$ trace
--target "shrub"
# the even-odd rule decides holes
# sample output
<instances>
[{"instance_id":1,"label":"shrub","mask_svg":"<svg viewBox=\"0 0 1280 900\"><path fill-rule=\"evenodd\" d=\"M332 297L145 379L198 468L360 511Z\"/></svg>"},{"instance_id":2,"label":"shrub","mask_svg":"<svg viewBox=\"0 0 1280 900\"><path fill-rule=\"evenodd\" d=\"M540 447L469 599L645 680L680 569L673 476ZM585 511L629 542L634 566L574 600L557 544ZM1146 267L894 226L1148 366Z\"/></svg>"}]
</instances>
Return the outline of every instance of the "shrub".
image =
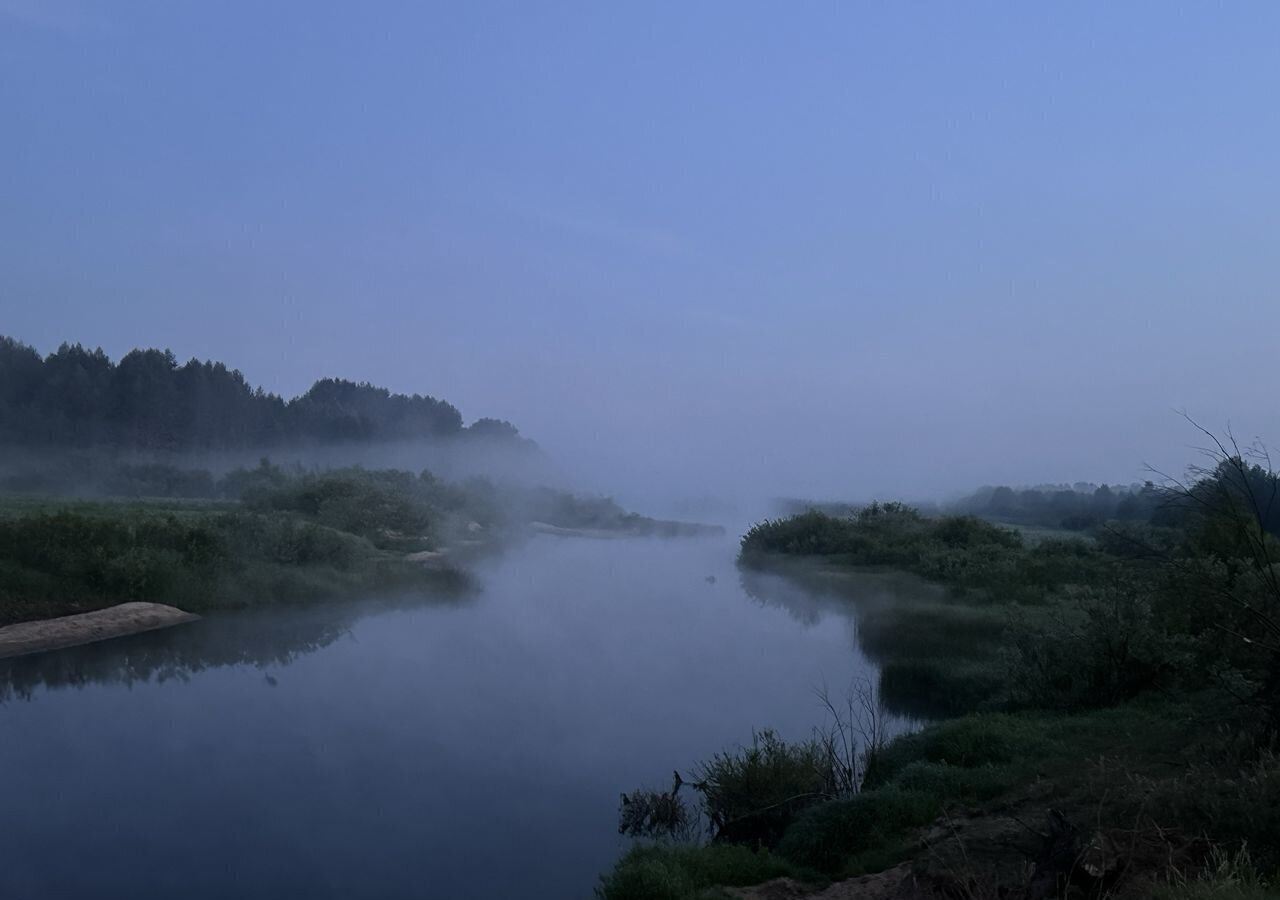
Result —
<instances>
[{"instance_id":1,"label":"shrub","mask_svg":"<svg viewBox=\"0 0 1280 900\"><path fill-rule=\"evenodd\" d=\"M389 546L406 537L417 538L430 528L429 504L415 491L416 477L408 473L391 471L369 472L356 469L301 477L277 487L258 488L245 495L246 504L253 509L292 512L322 525L361 536L380 546Z\"/></svg>"},{"instance_id":2,"label":"shrub","mask_svg":"<svg viewBox=\"0 0 1280 900\"><path fill-rule=\"evenodd\" d=\"M1047 708L1074 709L1111 705L1168 683L1178 671L1187 668L1189 640L1171 635L1155 612L1153 595L1141 585L1123 583L1101 590L1079 592L1071 604L1060 609L1056 618L1046 627L1017 630L1010 661L1011 699L1015 704Z\"/></svg>"},{"instance_id":3,"label":"shrub","mask_svg":"<svg viewBox=\"0 0 1280 900\"><path fill-rule=\"evenodd\" d=\"M706 814L717 840L771 846L779 839L786 826L800 809L833 796L837 790L838 776L833 767L835 762L825 745L815 740L787 744L769 729L753 734L752 746L717 754L700 766L696 786L702 795Z\"/></svg>"}]
</instances>

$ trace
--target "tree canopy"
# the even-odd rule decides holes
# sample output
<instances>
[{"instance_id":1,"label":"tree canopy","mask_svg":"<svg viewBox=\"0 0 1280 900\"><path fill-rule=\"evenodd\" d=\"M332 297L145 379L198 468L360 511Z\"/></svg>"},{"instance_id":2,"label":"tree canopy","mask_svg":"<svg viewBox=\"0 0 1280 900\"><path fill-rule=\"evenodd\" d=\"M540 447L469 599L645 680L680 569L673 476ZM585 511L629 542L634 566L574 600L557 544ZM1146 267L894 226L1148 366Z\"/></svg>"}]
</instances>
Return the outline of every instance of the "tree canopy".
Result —
<instances>
[{"instance_id":1,"label":"tree canopy","mask_svg":"<svg viewBox=\"0 0 1280 900\"><path fill-rule=\"evenodd\" d=\"M418 394L399 394L371 384L332 378L318 379L306 393L289 400L251 385L240 372L217 362L193 359L181 365L170 350L135 349L114 363L103 351L65 343L47 356L12 338L0 336L0 445L32 448L63 447L158 451L216 450L267 447L304 441L325 443L423 438L435 439L467 434L519 441L515 427L495 419L482 419L465 429L460 411L446 401Z\"/></svg>"}]
</instances>

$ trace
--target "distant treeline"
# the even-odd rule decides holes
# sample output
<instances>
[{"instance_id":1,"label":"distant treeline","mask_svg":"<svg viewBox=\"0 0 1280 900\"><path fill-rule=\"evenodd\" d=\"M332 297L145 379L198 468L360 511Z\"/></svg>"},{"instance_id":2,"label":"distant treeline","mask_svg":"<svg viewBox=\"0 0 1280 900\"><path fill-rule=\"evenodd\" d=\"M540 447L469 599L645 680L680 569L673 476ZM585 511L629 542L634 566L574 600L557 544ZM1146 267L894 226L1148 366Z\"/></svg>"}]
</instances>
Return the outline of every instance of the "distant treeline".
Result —
<instances>
[{"instance_id":1,"label":"distant treeline","mask_svg":"<svg viewBox=\"0 0 1280 900\"><path fill-rule=\"evenodd\" d=\"M513 425L497 419L480 419L467 428L457 407L431 396L397 394L370 384L328 378L317 381L305 394L289 400L250 385L241 373L219 362L194 360L181 365L170 351L135 349L114 363L103 351L65 343L55 352L43 357L35 349L11 338L0 336L0 446L106 448L143 451L204 451L268 447L307 442L328 443L409 439L436 439L473 435L526 443Z\"/></svg>"},{"instance_id":2,"label":"distant treeline","mask_svg":"<svg viewBox=\"0 0 1280 900\"><path fill-rule=\"evenodd\" d=\"M1143 484L1110 486L1085 483L1018 488L1005 486L985 487L951 505L952 510L1012 524L1032 525L1071 530L1086 530L1106 521L1150 522L1160 520L1162 511L1167 505L1168 493L1150 481Z\"/></svg>"}]
</instances>

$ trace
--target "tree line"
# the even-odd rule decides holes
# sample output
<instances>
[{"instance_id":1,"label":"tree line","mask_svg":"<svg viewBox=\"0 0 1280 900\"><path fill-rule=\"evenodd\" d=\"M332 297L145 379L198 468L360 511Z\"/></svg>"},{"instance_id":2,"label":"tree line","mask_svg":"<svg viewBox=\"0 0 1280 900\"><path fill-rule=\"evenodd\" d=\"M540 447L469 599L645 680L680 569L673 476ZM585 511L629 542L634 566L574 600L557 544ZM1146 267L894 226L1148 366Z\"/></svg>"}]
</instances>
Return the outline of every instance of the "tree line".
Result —
<instances>
[{"instance_id":1,"label":"tree line","mask_svg":"<svg viewBox=\"0 0 1280 900\"><path fill-rule=\"evenodd\" d=\"M318 379L306 393L289 400L248 383L242 373L219 362L193 359L181 365L169 350L135 349L114 363L102 350L66 343L46 356L10 337L0 336L0 446L34 448L105 448L142 451L195 451L258 448L305 442L333 443L407 439L443 439L467 434L523 442L513 425L497 419L481 419L466 428L458 408L432 396L399 394L371 384L332 378Z\"/></svg>"},{"instance_id":2,"label":"tree line","mask_svg":"<svg viewBox=\"0 0 1280 900\"><path fill-rule=\"evenodd\" d=\"M1161 521L1167 497L1160 487L1149 481L1138 485L1096 485L1089 483L1021 488L1005 486L987 486L952 504L953 510L1013 524L1040 526L1073 530L1086 530L1108 521Z\"/></svg>"}]
</instances>

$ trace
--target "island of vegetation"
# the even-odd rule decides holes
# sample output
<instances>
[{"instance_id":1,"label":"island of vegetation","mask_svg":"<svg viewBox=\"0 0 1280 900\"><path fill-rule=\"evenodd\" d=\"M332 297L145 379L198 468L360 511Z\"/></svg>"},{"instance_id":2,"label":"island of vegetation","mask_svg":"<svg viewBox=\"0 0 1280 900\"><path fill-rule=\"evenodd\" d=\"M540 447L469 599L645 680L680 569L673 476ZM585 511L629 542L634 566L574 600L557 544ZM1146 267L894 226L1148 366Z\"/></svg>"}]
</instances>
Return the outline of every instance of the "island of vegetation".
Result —
<instances>
[{"instance_id":1,"label":"island of vegetation","mask_svg":"<svg viewBox=\"0 0 1280 900\"><path fill-rule=\"evenodd\" d=\"M136 350L114 363L101 351L66 344L44 358L23 343L0 338L0 626L92 612L127 603L167 604L187 613L418 591L458 591L467 587L466 561L535 532L558 534L686 536L717 529L630 514L608 497L582 497L561 489L475 477L449 481L430 472L298 461L302 450L337 447L355 456L390 442L449 443L463 455L497 445L519 454L537 454L536 446L507 422L484 418L464 427L458 410L442 400L333 379L318 380L306 394L288 401L248 384L240 373L213 361L179 364L168 351ZM191 459L261 447L292 462L213 468L190 465ZM64 646L71 626L79 622L86 634L103 634L103 616L50 625ZM11 633L10 647L39 647L28 628ZM113 629L141 619L122 608Z\"/></svg>"},{"instance_id":2,"label":"island of vegetation","mask_svg":"<svg viewBox=\"0 0 1280 900\"><path fill-rule=\"evenodd\" d=\"M716 527L652 519L627 512L610 498L580 496L552 488L503 485L479 477L457 484L422 473L352 467L324 470L277 466L264 459L257 467L234 469L218 479L205 470L184 470L161 464L123 464L102 471L103 494L89 499L14 492L0 495L0 625L88 611L129 601L167 603L198 614L212 609L352 597L422 588L459 589L466 585L465 561L534 533L681 537L720 531Z\"/></svg>"},{"instance_id":3,"label":"island of vegetation","mask_svg":"<svg viewBox=\"0 0 1280 900\"><path fill-rule=\"evenodd\" d=\"M765 730L744 747L723 752L666 786L640 790L623 797L619 831L639 839L597 888L604 900L687 900L699 897L790 898L906 898L1089 897L1246 900L1275 896L1266 885L1280 866L1280 594L1280 483L1264 457L1227 439L1213 441L1213 463L1180 483L1113 488L987 489L931 516L899 503L874 504L840 514L813 509L756 525L741 540L744 579L759 569L835 585L855 571L904 570L939 585L916 601L873 602L857 608L858 645L880 668L879 683L855 686L848 698L826 697L827 722L808 741L788 742ZM888 720L906 716L905 732L892 737Z\"/></svg>"}]
</instances>

